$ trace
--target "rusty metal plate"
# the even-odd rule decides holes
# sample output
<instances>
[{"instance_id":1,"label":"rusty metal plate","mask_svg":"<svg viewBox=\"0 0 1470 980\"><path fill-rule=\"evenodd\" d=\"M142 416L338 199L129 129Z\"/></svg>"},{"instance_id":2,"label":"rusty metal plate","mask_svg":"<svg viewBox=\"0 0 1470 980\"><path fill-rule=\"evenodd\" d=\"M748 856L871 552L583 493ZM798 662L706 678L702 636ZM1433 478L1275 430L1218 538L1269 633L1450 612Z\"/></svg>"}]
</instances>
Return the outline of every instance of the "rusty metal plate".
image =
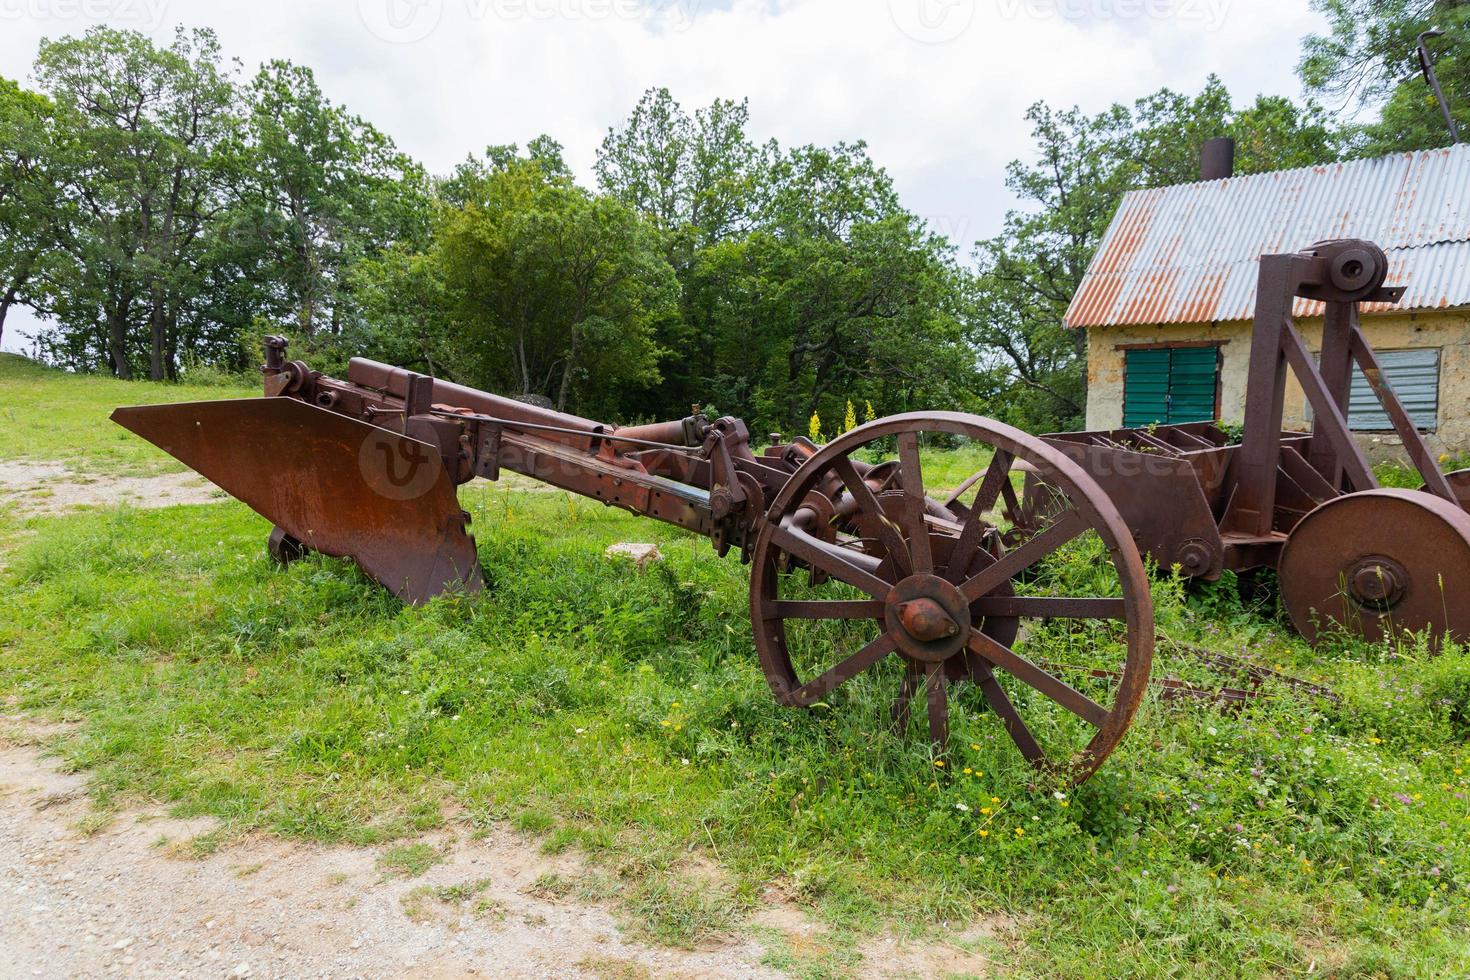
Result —
<instances>
[{"instance_id":1,"label":"rusty metal plate","mask_svg":"<svg viewBox=\"0 0 1470 980\"><path fill-rule=\"evenodd\" d=\"M118 408L111 419L183 462L312 549L331 556L353 559L369 576L406 601L420 603L450 588L480 589L482 577L473 540L466 532L467 515L461 510L453 484L436 449L423 442L292 399L281 397Z\"/></svg>"}]
</instances>

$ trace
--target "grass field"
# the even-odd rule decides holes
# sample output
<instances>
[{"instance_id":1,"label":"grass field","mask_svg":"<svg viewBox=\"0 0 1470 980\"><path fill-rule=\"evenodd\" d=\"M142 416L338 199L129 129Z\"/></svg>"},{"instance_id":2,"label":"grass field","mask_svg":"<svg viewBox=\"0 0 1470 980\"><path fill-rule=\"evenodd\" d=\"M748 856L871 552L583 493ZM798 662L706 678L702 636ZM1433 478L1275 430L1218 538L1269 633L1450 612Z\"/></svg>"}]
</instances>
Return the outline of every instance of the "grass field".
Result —
<instances>
[{"instance_id":1,"label":"grass field","mask_svg":"<svg viewBox=\"0 0 1470 980\"><path fill-rule=\"evenodd\" d=\"M237 503L24 518L1 511L0 694L17 710L77 722L54 748L92 777L99 815L139 797L219 819L221 830L193 843L205 851L253 829L317 841L402 842L451 820L479 827L504 820L545 850L583 853L588 871L558 888L614 904L638 934L686 945L751 928L749 918L773 888L824 924L817 941L788 946L772 934L771 962L799 976L839 976L858 968L857 938L880 929L951 935L998 913L1010 924L989 953L1018 976L1470 976L1470 652L1338 645L1313 653L1265 610L1245 608L1228 584L1191 592L1164 576L1155 585L1161 633L1329 683L1341 703L1279 692L1235 712L1149 698L1120 749L1092 781L1072 791L1036 778L971 688L958 688L953 751L940 768L922 740L896 738L885 723L896 672L863 677L809 712L777 708L754 656L747 611L747 570L699 539L558 493L515 493L480 481L463 489L486 572L486 592L404 608L343 562L312 558L280 571L264 555L265 522ZM61 376L6 360L0 362L6 455L27 454L107 471L158 472L166 465L154 451L104 421L113 405L227 394ZM610 542L656 541L666 558L642 573L602 556ZM1165 641L1154 671L1208 680ZM1060 576L1088 574L1085 554ZM933 461L961 473L975 460Z\"/></svg>"}]
</instances>

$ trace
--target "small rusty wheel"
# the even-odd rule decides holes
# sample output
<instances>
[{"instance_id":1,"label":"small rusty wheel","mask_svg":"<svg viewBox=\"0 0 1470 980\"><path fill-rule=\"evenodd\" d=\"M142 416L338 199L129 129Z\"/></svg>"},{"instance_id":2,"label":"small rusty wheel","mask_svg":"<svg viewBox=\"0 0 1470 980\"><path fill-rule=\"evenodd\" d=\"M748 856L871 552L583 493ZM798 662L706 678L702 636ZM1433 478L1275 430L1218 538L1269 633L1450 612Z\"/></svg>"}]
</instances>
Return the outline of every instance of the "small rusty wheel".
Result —
<instances>
[{"instance_id":1,"label":"small rusty wheel","mask_svg":"<svg viewBox=\"0 0 1470 980\"><path fill-rule=\"evenodd\" d=\"M283 528L279 526L274 526L268 538L267 546L268 552L273 561L281 565L286 566L303 558L313 550L296 538L291 535Z\"/></svg>"},{"instance_id":2,"label":"small rusty wheel","mask_svg":"<svg viewBox=\"0 0 1470 980\"><path fill-rule=\"evenodd\" d=\"M907 729L910 699L923 689L931 739L942 748L949 734L949 682L970 679L1027 761L1080 783L1094 772L1121 740L1145 693L1153 649L1153 613L1149 585L1138 552L1117 510L1092 479L1065 455L1013 427L964 413L912 413L867 423L823 447L796 471L769 507L754 549L751 592L753 628L763 670L778 702L792 706L812 706L838 687L896 656L904 664L893 719ZM989 466L948 507L927 494L918 450L928 437L965 441L992 451ZM1014 503L1013 467L1037 473L1054 489L1061 504L1023 546L1007 551L995 512L1010 512ZM1086 546L1088 538L1098 550L1087 553L1085 595L1018 595L1015 585L1066 548ZM1050 655L1079 645L1087 658L1103 648L1111 660L1080 667L1049 663ZM783 573L783 563L802 564L825 575L825 593L808 576ZM874 465L877 447L897 444L898 460ZM827 513L837 532L819 524Z\"/></svg>"},{"instance_id":3,"label":"small rusty wheel","mask_svg":"<svg viewBox=\"0 0 1470 980\"><path fill-rule=\"evenodd\" d=\"M1450 503L1425 492L1403 489L1375 489L1337 497L1312 511L1291 531L1279 564L1282 601L1299 632L1313 644L1328 630L1346 630L1374 643L1404 631L1429 633L1434 649L1447 637L1465 641L1470 635L1470 516Z\"/></svg>"}]
</instances>

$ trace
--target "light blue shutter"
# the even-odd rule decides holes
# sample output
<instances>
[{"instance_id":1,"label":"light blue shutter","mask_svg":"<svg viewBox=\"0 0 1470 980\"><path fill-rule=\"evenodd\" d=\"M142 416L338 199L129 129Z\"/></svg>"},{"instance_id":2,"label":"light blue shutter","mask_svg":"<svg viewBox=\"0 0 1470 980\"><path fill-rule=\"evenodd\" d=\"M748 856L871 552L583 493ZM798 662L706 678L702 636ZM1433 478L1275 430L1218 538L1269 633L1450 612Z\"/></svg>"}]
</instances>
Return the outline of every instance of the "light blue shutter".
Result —
<instances>
[{"instance_id":1,"label":"light blue shutter","mask_svg":"<svg viewBox=\"0 0 1470 980\"><path fill-rule=\"evenodd\" d=\"M1416 349L1376 352L1385 376L1419 430L1433 432L1437 427L1440 349ZM1380 405L1366 378L1355 364L1354 368L1348 414L1349 427L1355 431L1393 431L1392 422Z\"/></svg>"}]
</instances>

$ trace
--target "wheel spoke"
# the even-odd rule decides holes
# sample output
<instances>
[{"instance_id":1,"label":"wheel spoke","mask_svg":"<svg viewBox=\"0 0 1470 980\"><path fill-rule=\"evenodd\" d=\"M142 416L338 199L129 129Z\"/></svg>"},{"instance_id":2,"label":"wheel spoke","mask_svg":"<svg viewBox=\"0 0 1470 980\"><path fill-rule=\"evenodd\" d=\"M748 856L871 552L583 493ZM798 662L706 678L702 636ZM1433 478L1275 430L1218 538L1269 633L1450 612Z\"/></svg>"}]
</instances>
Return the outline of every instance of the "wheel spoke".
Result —
<instances>
[{"instance_id":1,"label":"wheel spoke","mask_svg":"<svg viewBox=\"0 0 1470 980\"><path fill-rule=\"evenodd\" d=\"M829 693L839 685L864 670L876 664L896 648L896 643L892 636L885 632L866 645L856 653L799 687L793 694L794 704L808 705Z\"/></svg>"},{"instance_id":2,"label":"wheel spoke","mask_svg":"<svg viewBox=\"0 0 1470 980\"><path fill-rule=\"evenodd\" d=\"M974 601L971 608L977 615L1004 617L1100 619L1124 619L1126 615L1125 601L1120 598L1025 596L1008 597L988 594Z\"/></svg>"},{"instance_id":3,"label":"wheel spoke","mask_svg":"<svg viewBox=\"0 0 1470 980\"><path fill-rule=\"evenodd\" d=\"M1087 530L1087 525L1075 509L1069 509L1058 517L1048 528L960 585L960 591L968 601L973 601L984 596L1017 574L1029 568Z\"/></svg>"},{"instance_id":4,"label":"wheel spoke","mask_svg":"<svg viewBox=\"0 0 1470 980\"><path fill-rule=\"evenodd\" d=\"M1045 759L1045 753L1028 728L989 666L982 661L971 660L972 677L980 688L987 703L999 718L1021 753L1029 762L1038 763Z\"/></svg>"},{"instance_id":5,"label":"wheel spoke","mask_svg":"<svg viewBox=\"0 0 1470 980\"><path fill-rule=\"evenodd\" d=\"M900 576L908 573L910 564L907 550L900 532L885 516L872 490L857 471L848 457L840 456L835 461L833 466L848 491L852 496L864 521L874 532L888 554L899 568Z\"/></svg>"},{"instance_id":6,"label":"wheel spoke","mask_svg":"<svg viewBox=\"0 0 1470 980\"><path fill-rule=\"evenodd\" d=\"M904 673L899 692L892 707L892 719L895 730L901 734L907 731L911 715L911 702L924 675L918 664L914 661L906 659Z\"/></svg>"},{"instance_id":7,"label":"wheel spoke","mask_svg":"<svg viewBox=\"0 0 1470 980\"><path fill-rule=\"evenodd\" d=\"M902 477L904 531L908 537L911 572L917 575L929 575L933 573L933 561L925 515L926 505L916 432L903 430L897 437Z\"/></svg>"},{"instance_id":8,"label":"wheel spoke","mask_svg":"<svg viewBox=\"0 0 1470 980\"><path fill-rule=\"evenodd\" d=\"M769 603L769 616L773 618L796 619L883 619L886 604L879 600L776 600Z\"/></svg>"},{"instance_id":9,"label":"wheel spoke","mask_svg":"<svg viewBox=\"0 0 1470 980\"><path fill-rule=\"evenodd\" d=\"M947 689L948 685L943 661L927 664L926 690L930 738L936 749L941 750L948 744L948 704Z\"/></svg>"},{"instance_id":10,"label":"wheel spoke","mask_svg":"<svg viewBox=\"0 0 1470 980\"><path fill-rule=\"evenodd\" d=\"M975 632L970 635L969 649L973 652L1054 701L1095 727L1101 727L1107 718L1108 711L1067 684L1016 654L1007 647L983 633Z\"/></svg>"},{"instance_id":11,"label":"wheel spoke","mask_svg":"<svg viewBox=\"0 0 1470 980\"><path fill-rule=\"evenodd\" d=\"M958 584L968 570L969 560L980 544L981 536L986 526L983 516L991 510L1003 484L1009 484L1009 473L1013 460L1012 455L1004 450L997 450L994 455L961 529L961 533L951 553L950 561L946 569L946 577L951 583ZM950 497L951 503L968 488L968 483Z\"/></svg>"},{"instance_id":12,"label":"wheel spoke","mask_svg":"<svg viewBox=\"0 0 1470 980\"><path fill-rule=\"evenodd\" d=\"M970 514L982 515L990 512L994 506L1003 486L1009 483L1009 474L1014 461L1013 455L1005 450L996 450L973 501L970 507ZM954 502L970 486L975 478L974 476L951 496L950 502Z\"/></svg>"},{"instance_id":13,"label":"wheel spoke","mask_svg":"<svg viewBox=\"0 0 1470 980\"><path fill-rule=\"evenodd\" d=\"M772 540L777 547L840 580L860 589L876 599L885 599L891 590L891 584L855 564L848 556L829 549L823 542L783 523L772 528Z\"/></svg>"}]
</instances>

